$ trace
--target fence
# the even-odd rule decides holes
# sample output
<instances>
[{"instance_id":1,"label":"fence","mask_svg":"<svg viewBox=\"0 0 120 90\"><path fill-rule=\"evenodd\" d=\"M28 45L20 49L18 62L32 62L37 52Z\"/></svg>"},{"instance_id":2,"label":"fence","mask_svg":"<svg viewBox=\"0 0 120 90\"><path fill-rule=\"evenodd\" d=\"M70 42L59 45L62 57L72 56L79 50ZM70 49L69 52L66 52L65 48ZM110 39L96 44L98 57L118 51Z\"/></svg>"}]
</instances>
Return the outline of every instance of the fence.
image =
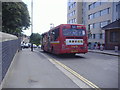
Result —
<instances>
[{"instance_id":1,"label":"fence","mask_svg":"<svg viewBox=\"0 0 120 90\"><path fill-rule=\"evenodd\" d=\"M9 40L0 42L0 47L1 45L0 50L0 58L2 58L2 60L0 60L0 67L1 65L0 70L1 74L0 72L1 75L0 76L2 75L0 82L1 84L1 82L5 76L7 71L8 71L8 69L12 61L14 56L18 49L19 51L20 49L20 39L16 39L12 40Z\"/></svg>"}]
</instances>

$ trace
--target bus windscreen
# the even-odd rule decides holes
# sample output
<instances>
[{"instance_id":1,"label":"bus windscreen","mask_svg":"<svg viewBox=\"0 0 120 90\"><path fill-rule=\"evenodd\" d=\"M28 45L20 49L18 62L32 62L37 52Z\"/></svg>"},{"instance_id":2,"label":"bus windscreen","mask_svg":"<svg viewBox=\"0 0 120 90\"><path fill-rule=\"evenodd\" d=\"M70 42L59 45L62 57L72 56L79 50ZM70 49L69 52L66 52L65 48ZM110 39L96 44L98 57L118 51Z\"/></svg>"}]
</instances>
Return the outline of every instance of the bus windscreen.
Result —
<instances>
[{"instance_id":1,"label":"bus windscreen","mask_svg":"<svg viewBox=\"0 0 120 90\"><path fill-rule=\"evenodd\" d=\"M76 29L70 28L72 29L63 29L63 35L66 36L84 36L85 34L85 30L83 29Z\"/></svg>"}]
</instances>

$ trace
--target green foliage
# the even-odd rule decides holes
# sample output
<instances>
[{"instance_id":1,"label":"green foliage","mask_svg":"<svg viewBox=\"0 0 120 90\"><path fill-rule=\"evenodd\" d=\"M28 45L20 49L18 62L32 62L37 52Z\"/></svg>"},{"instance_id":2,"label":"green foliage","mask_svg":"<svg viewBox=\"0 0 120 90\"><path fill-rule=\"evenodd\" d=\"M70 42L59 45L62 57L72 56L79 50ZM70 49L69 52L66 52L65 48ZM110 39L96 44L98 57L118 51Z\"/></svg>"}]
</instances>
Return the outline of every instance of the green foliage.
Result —
<instances>
[{"instance_id":1,"label":"green foliage","mask_svg":"<svg viewBox=\"0 0 120 90\"><path fill-rule=\"evenodd\" d=\"M30 19L28 11L27 6L24 2L3 2L2 5L2 32L4 32L16 35L18 36L18 34L21 34L22 30L23 30L27 29L30 25Z\"/></svg>"},{"instance_id":2,"label":"green foliage","mask_svg":"<svg viewBox=\"0 0 120 90\"><path fill-rule=\"evenodd\" d=\"M38 33L32 33L30 37L30 43L37 44L35 45L39 45L41 40L41 35Z\"/></svg>"}]
</instances>

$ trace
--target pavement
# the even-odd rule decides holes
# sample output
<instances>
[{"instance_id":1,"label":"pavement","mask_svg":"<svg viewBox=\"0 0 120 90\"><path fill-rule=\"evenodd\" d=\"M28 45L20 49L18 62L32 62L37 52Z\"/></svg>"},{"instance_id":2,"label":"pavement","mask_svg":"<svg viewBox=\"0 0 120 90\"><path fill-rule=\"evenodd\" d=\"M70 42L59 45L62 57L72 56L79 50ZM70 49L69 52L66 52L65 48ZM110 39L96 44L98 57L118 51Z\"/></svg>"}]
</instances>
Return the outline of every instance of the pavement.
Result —
<instances>
[{"instance_id":1,"label":"pavement","mask_svg":"<svg viewBox=\"0 0 120 90\"><path fill-rule=\"evenodd\" d=\"M87 50L90 52L103 54L111 55L115 56L119 56L120 58L120 51L117 51L117 52L114 50L100 50L92 49Z\"/></svg>"},{"instance_id":2,"label":"pavement","mask_svg":"<svg viewBox=\"0 0 120 90\"><path fill-rule=\"evenodd\" d=\"M29 49L23 49L23 50L17 53L14 58L5 78L2 83L2 88L79 88L72 80L63 73L53 64L43 55L39 52L40 51L34 50L33 52Z\"/></svg>"}]
</instances>

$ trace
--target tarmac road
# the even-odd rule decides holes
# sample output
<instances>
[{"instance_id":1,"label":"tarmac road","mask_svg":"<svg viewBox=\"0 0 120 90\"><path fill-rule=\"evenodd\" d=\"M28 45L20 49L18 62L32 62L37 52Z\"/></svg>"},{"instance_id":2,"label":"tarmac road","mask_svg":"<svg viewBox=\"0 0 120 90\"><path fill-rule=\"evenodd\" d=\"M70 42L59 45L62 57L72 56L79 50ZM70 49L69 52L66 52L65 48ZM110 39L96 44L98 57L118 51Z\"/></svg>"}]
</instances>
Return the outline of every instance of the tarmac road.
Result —
<instances>
[{"instance_id":1,"label":"tarmac road","mask_svg":"<svg viewBox=\"0 0 120 90\"><path fill-rule=\"evenodd\" d=\"M74 56L66 55L54 55L49 53L45 53L42 51L40 51L40 52L48 55L54 58L58 61L67 66L78 73L79 74L86 78L86 79L90 81L101 88L118 88L118 57L116 56L102 54L89 52L86 54L76 54L75 58Z\"/></svg>"}]
</instances>

